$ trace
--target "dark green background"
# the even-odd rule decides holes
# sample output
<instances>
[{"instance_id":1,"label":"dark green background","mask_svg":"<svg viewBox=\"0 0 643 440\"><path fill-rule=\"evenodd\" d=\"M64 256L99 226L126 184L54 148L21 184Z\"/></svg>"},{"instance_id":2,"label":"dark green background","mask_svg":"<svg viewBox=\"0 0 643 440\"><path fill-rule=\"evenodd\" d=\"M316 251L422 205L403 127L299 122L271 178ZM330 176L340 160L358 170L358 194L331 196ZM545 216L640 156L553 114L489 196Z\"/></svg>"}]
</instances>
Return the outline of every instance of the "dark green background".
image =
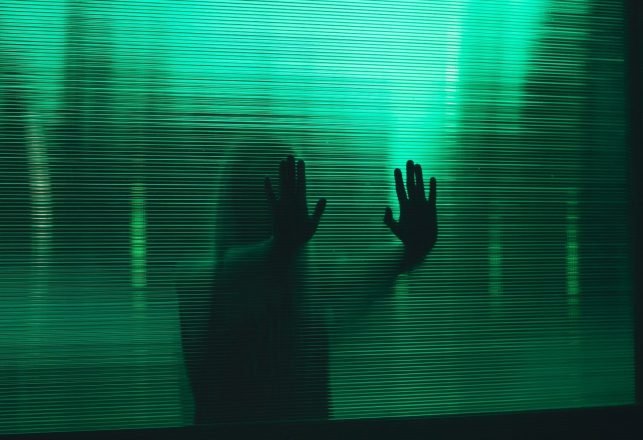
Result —
<instances>
[{"instance_id":1,"label":"dark green background","mask_svg":"<svg viewBox=\"0 0 643 440\"><path fill-rule=\"evenodd\" d=\"M378 259L377 244L396 240L381 223L385 205L396 206L392 170L412 158L439 181L440 242L420 270L400 277L392 294L375 303L347 328L340 328L341 304L323 314L336 335L331 341L332 414L334 418L393 417L631 404L634 400L632 293L624 131L624 50L622 3L608 0L438 1L48 1L0 1L0 433L175 426L187 424L192 410L182 362L175 282L212 265L219 184L227 150L245 157L274 157L275 171L283 148L291 148L308 161L310 198L327 197L330 204L311 246L310 288L319 291L345 283L347 300L367 293L349 283L358 268ZM246 188L255 188L257 204L263 200L261 175ZM327 261L336 263L331 284L320 267Z\"/></svg>"}]
</instances>

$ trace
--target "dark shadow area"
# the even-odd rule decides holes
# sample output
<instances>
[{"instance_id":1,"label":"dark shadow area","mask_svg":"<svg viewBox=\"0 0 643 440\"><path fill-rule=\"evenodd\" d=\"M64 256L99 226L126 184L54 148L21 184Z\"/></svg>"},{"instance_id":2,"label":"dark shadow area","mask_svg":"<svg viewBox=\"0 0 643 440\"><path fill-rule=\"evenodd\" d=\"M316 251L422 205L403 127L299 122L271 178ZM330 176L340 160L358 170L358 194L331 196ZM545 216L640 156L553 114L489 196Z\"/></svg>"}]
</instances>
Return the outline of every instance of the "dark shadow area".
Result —
<instances>
[{"instance_id":1,"label":"dark shadow area","mask_svg":"<svg viewBox=\"0 0 643 440\"><path fill-rule=\"evenodd\" d=\"M307 243L312 240L326 208L326 199L319 199L309 214L306 186L306 164L277 144L269 144L268 154L253 156L239 147L230 151L220 176L218 208L215 237L216 265L201 278L184 277L177 286L181 315L183 350L194 399L196 424L233 422L327 420L330 410L328 335L323 301L312 299L314 293L306 292ZM421 165L407 161L405 184L400 168L395 170L394 176L401 217L396 221L390 208L384 209L384 222L403 244L379 275L356 281L363 289L359 296L367 299L390 292L396 276L411 270L421 263L437 241L436 182L432 177L426 191ZM283 156L278 167L278 189L270 176L276 166L275 157ZM333 297L333 289L342 289L341 284L323 294ZM258 187L263 175L264 194Z\"/></svg>"}]
</instances>

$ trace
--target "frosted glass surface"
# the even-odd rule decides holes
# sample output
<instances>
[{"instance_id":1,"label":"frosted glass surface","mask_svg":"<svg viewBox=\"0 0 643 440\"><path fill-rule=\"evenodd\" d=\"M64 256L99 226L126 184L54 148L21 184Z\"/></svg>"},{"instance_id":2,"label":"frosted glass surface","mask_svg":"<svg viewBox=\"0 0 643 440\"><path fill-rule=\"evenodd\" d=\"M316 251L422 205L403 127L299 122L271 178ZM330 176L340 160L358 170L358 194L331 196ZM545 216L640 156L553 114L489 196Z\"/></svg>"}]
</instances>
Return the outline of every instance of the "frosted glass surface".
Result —
<instances>
[{"instance_id":1,"label":"frosted glass surface","mask_svg":"<svg viewBox=\"0 0 643 440\"><path fill-rule=\"evenodd\" d=\"M222 200L233 177L225 164L238 159L253 162L242 190L248 204L264 206L263 175L276 175L279 162L289 150L307 161L310 205L321 196L329 200L318 231L308 246L305 296L331 298L310 303L307 313L327 328L331 419L397 417L619 405L634 403L632 292L624 127L622 4L610 0L378 1L52 1L0 1L0 384L0 433L182 426L191 422L193 406L183 362L176 281L197 283L217 262ZM386 205L399 214L392 172L411 158L438 180L439 240L422 266L398 277L387 294L369 301L368 273L387 264L384 247L399 244L382 222ZM321 344L311 333L309 349ZM190 300L206 300L207 289Z\"/></svg>"}]
</instances>

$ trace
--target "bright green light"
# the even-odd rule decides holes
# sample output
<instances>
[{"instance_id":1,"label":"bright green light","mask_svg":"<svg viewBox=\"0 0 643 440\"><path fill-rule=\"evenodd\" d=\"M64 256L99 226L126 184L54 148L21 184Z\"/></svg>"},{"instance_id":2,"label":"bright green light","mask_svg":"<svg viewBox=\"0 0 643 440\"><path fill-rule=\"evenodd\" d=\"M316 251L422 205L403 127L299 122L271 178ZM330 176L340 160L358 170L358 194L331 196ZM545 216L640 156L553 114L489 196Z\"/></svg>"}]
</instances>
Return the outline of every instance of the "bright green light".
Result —
<instances>
[{"instance_id":1,"label":"bright green light","mask_svg":"<svg viewBox=\"0 0 643 440\"><path fill-rule=\"evenodd\" d=\"M11 221L0 227L0 288L9 303L0 313L11 334L0 345L22 382L16 388L9 375L0 378L0 405L12 413L0 421L0 432L159 427L188 423L189 392L178 398L182 364L176 286L178 277L191 286L193 321L206 322L214 260L220 201L221 164L234 146L242 159L261 157L276 164L288 147L307 160L310 200L327 196L328 209L310 247L308 284L301 294L315 296L313 311L322 323L326 298L340 297L352 306L368 288L354 282L361 266L376 270L383 259L376 245L398 243L382 223L385 205L399 215L392 170L412 158L438 179L440 231L438 244L424 265L398 281L353 322L351 332L341 329L342 307L333 308L331 352L332 418L363 418L522 410L629 403L633 398L632 343L625 188L620 33L621 3L608 0L533 0L243 1L186 0L132 1L67 1L0 2L0 165L0 199ZM260 177L248 176L240 203L265 207ZM190 278L190 260L201 261L200 277ZM22 97L15 94L8 77L21 78Z\"/></svg>"}]
</instances>

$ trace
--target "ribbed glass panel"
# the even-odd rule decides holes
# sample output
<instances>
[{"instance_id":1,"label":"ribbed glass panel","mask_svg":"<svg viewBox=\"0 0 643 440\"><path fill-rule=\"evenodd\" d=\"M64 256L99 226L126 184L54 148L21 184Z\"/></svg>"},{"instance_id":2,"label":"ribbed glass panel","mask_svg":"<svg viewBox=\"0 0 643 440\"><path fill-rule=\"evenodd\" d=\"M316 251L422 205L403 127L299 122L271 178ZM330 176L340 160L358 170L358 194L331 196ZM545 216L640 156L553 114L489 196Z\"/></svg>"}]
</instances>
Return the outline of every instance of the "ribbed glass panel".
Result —
<instances>
[{"instance_id":1,"label":"ribbed glass panel","mask_svg":"<svg viewBox=\"0 0 643 440\"><path fill-rule=\"evenodd\" d=\"M385 1L45 0L0 2L0 433L182 426L193 423L194 401L185 364L204 366L208 405L203 421L398 417L620 405L634 402L632 290L624 128L624 45L622 2L610 0L389 0ZM306 160L309 211L321 196L328 200L319 227L288 276L280 275L256 246L270 234L270 217L262 180L268 173L278 191L278 163L290 153ZM438 180L439 239L426 260L411 272L398 272L402 244L383 222L386 205L399 215L393 171L410 159L422 165L427 186L430 175ZM273 411L216 391L224 385L265 401L275 398ZM234 317L228 298L245 298ZM220 287L226 271L237 275L228 287ZM295 297L288 309L281 299Z\"/></svg>"}]
</instances>

